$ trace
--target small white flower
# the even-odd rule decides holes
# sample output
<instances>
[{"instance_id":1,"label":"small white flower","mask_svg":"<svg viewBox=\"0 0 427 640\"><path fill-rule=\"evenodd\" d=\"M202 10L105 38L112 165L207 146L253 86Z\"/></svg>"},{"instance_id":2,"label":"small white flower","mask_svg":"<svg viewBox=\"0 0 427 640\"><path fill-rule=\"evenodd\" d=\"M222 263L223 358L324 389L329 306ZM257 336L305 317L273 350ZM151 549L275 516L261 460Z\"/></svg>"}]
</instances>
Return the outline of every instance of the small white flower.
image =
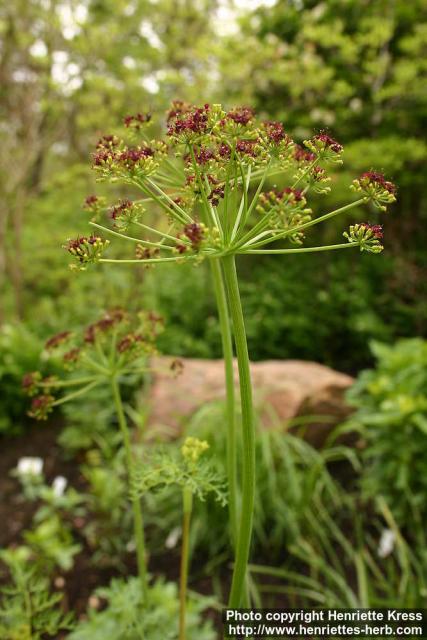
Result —
<instances>
[{"instance_id":1,"label":"small white flower","mask_svg":"<svg viewBox=\"0 0 427 640\"><path fill-rule=\"evenodd\" d=\"M385 558L391 554L394 548L395 544L396 537L394 532L390 529L383 529L380 539L377 553L380 558Z\"/></svg>"},{"instance_id":2,"label":"small white flower","mask_svg":"<svg viewBox=\"0 0 427 640\"><path fill-rule=\"evenodd\" d=\"M52 489L55 496L59 498L63 496L68 483L66 478L62 476L56 476L52 483Z\"/></svg>"},{"instance_id":3,"label":"small white flower","mask_svg":"<svg viewBox=\"0 0 427 640\"><path fill-rule=\"evenodd\" d=\"M169 534L165 542L165 546L167 549L171 549L175 548L178 542L181 535L181 528L179 527L175 527Z\"/></svg>"},{"instance_id":4,"label":"small white flower","mask_svg":"<svg viewBox=\"0 0 427 640\"><path fill-rule=\"evenodd\" d=\"M41 475L43 468L43 460L38 457L23 457L19 459L16 470L18 475Z\"/></svg>"}]
</instances>

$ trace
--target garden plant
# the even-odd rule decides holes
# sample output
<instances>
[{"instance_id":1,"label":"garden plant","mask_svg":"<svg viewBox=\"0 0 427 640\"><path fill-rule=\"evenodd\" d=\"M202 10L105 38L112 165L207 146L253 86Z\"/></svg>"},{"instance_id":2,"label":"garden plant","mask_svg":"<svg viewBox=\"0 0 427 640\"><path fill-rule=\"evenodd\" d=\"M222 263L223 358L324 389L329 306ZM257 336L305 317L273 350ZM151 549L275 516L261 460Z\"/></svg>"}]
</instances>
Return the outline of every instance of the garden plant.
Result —
<instances>
[{"instance_id":1,"label":"garden plant","mask_svg":"<svg viewBox=\"0 0 427 640\"><path fill-rule=\"evenodd\" d=\"M139 584L138 588L132 586L134 606L123 614L122 624L143 638L150 629L151 617L140 616L143 607L153 606L153 594L163 586L149 584L147 567L147 554L141 498L149 492L167 487L179 487L182 495L182 543L179 598L179 639L187 638L188 578L191 516L194 497L204 500L207 494L212 493L223 506L226 502L221 473L208 462L200 459L209 447L207 442L190 436L185 440L178 458L172 449L153 451L142 456L135 454L122 397L122 385L130 378L140 379L151 371L150 359L156 352L156 339L163 328L162 318L153 313L141 312L133 316L120 309L113 309L80 333L64 331L48 339L45 346L46 354L56 372L62 368L62 375L43 376L37 371L26 374L23 379L24 390L32 399L29 415L39 420L45 420L54 408L83 397L97 387L106 387L110 390L121 435L127 478L127 493L131 499ZM43 482L41 475L41 458L22 459L29 469L17 469L26 497L31 500L42 498L44 505L35 516L52 516L55 488L49 489ZM58 538L56 564L66 570L72 566L72 556L80 550L79 545L73 545L69 530L65 528L54 508L52 520L58 530L67 533L68 549L64 537ZM74 491L65 497L62 490L59 496L65 509L74 513L84 498ZM165 371L176 376L181 370L181 363L173 358ZM32 547L37 547L37 530L28 532L26 539ZM83 638L92 633L90 624L87 629L79 627L75 637ZM54 536L42 545L52 554ZM199 624L197 609L192 614L191 625ZM108 615L121 626L112 609ZM55 597L49 604L49 609L58 603ZM170 637L176 637L172 623ZM209 637L210 628L207 624L205 637ZM47 599L46 584L41 591ZM97 619L94 624L102 629ZM160 364L155 371L161 372ZM16 564L10 563L12 571Z\"/></svg>"},{"instance_id":2,"label":"garden plant","mask_svg":"<svg viewBox=\"0 0 427 640\"><path fill-rule=\"evenodd\" d=\"M340 164L344 147L326 132L321 131L300 145L294 143L280 122L259 121L250 107L237 107L226 111L219 105L205 105L198 107L176 100L167 114L166 139L152 139L148 133L153 119L145 112L124 119L124 138L109 134L101 138L93 155L93 167L99 180L123 185L127 196L107 208L104 198L93 195L86 198L86 209L92 213L93 234L68 241L66 248L75 259L74 268L85 270L92 263L153 266L168 263L192 263L196 266L203 260L208 260L211 267L221 329L227 394L227 429L228 489L231 539L236 552L229 601L231 608L247 602L245 584L251 542L256 472L253 401L248 349L236 267L236 257L273 254L279 256L349 249L378 253L382 251L382 226L368 222L354 223L343 234L346 241L324 246L304 246L306 231L314 226L369 204L383 212L395 199L396 187L378 171L368 170L353 181L351 188L356 196L349 204L319 215L314 214L308 203L309 193L326 194L332 189L326 166ZM242 467L240 479L237 472L237 439L233 371L233 339L238 363L241 413ZM116 257L105 257L110 241L105 236L123 241L134 248L133 254ZM280 175L284 176L289 185L282 189L264 189L267 182ZM160 222L156 215L157 207L165 214ZM140 198L133 197L133 190L140 192ZM100 219L105 214L110 225ZM113 384L112 393L116 397L117 391Z\"/></svg>"}]
</instances>

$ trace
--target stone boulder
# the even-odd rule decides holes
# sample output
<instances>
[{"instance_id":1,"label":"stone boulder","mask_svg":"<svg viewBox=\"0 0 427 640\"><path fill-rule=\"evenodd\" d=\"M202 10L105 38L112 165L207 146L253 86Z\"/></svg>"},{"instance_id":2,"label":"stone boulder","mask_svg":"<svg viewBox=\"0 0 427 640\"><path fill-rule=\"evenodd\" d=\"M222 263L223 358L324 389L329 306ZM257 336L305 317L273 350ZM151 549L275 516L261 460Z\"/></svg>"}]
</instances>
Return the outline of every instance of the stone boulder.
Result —
<instances>
[{"instance_id":1,"label":"stone boulder","mask_svg":"<svg viewBox=\"0 0 427 640\"><path fill-rule=\"evenodd\" d=\"M271 360L251 364L251 368L254 391L254 402L262 423L266 428L279 424L286 428L300 431L306 439L316 446L321 446L331 429L349 415L350 410L345 401L344 394L353 382L353 378L314 362L294 360ZM149 422L151 427L160 426L167 427L178 434L181 430L182 424L202 406L211 402L224 399L225 395L223 360L188 359L182 359L183 371L178 377L173 378L167 373L155 373L149 396L150 411ZM155 359L153 369L166 369L170 359L162 357ZM238 383L237 366L235 361L235 371L236 389Z\"/></svg>"}]
</instances>

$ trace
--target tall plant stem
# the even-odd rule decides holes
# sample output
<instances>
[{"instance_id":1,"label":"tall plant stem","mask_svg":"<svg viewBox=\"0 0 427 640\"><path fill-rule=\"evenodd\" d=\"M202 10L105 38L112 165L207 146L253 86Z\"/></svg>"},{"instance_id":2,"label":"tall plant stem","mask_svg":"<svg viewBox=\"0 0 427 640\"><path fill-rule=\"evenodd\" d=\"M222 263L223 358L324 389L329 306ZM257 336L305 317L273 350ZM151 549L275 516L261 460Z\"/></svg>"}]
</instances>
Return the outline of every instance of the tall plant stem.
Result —
<instances>
[{"instance_id":1,"label":"tall plant stem","mask_svg":"<svg viewBox=\"0 0 427 640\"><path fill-rule=\"evenodd\" d=\"M235 344L238 363L242 420L242 494L240 520L236 548L236 554L229 601L229 608L237 608L241 605L244 595L246 574L252 534L255 482L255 434L251 378L248 350L234 255L223 257L222 261L234 334Z\"/></svg>"},{"instance_id":2,"label":"tall plant stem","mask_svg":"<svg viewBox=\"0 0 427 640\"><path fill-rule=\"evenodd\" d=\"M182 539L181 564L180 569L180 605L179 628L179 640L185 640L186 636L186 615L187 593L189 558L189 547L190 527L193 497L190 487L183 487L183 516Z\"/></svg>"},{"instance_id":3,"label":"tall plant stem","mask_svg":"<svg viewBox=\"0 0 427 640\"><path fill-rule=\"evenodd\" d=\"M143 518L140 500L137 496L132 497L132 502L134 525L134 531L137 554L138 573L140 578L143 597L145 603L147 594L147 576L145 544ZM119 385L114 375L111 379L111 386L119 424L121 431L125 450L128 479L129 485L131 480L133 463L132 456L130 435L123 407Z\"/></svg>"},{"instance_id":4,"label":"tall plant stem","mask_svg":"<svg viewBox=\"0 0 427 640\"><path fill-rule=\"evenodd\" d=\"M213 278L214 288L219 319L224 360L226 391L227 451L227 467L230 528L233 546L236 547L237 531L237 459L235 405L235 399L232 337L229 312L221 264L217 258L210 261Z\"/></svg>"}]
</instances>

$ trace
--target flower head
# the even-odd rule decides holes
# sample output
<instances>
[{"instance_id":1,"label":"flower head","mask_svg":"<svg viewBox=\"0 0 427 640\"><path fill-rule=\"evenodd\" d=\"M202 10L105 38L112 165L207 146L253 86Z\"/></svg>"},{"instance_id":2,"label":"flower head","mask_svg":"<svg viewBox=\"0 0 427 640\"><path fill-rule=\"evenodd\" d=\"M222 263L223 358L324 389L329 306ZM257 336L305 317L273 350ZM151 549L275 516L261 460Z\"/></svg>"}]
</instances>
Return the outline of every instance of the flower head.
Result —
<instances>
[{"instance_id":1,"label":"flower head","mask_svg":"<svg viewBox=\"0 0 427 640\"><path fill-rule=\"evenodd\" d=\"M236 152L241 155L250 157L255 158L257 155L257 151L256 147L257 143L257 140L238 139L236 143Z\"/></svg>"},{"instance_id":2,"label":"flower head","mask_svg":"<svg viewBox=\"0 0 427 640\"><path fill-rule=\"evenodd\" d=\"M226 114L226 118L233 121L234 123L245 126L249 124L254 117L254 111L252 108L243 106L245 107L236 107L232 109Z\"/></svg>"},{"instance_id":3,"label":"flower head","mask_svg":"<svg viewBox=\"0 0 427 640\"><path fill-rule=\"evenodd\" d=\"M135 251L135 258L139 260L151 260L159 256L160 252L160 249L155 247L146 247L141 244L137 244ZM151 265L145 265L147 269Z\"/></svg>"},{"instance_id":4,"label":"flower head","mask_svg":"<svg viewBox=\"0 0 427 640\"><path fill-rule=\"evenodd\" d=\"M128 115L123 119L123 123L126 128L132 128L138 130L144 125L148 124L151 120L152 116L148 113L138 113L134 115Z\"/></svg>"},{"instance_id":5,"label":"flower head","mask_svg":"<svg viewBox=\"0 0 427 640\"><path fill-rule=\"evenodd\" d=\"M126 354L129 358L130 356L137 357L143 353L150 351L150 344L146 342L143 335L139 333L132 332L124 336L118 341L117 346L117 351L121 354Z\"/></svg>"},{"instance_id":6,"label":"flower head","mask_svg":"<svg viewBox=\"0 0 427 640\"><path fill-rule=\"evenodd\" d=\"M51 337L46 341L45 346L46 350L53 350L57 348L63 344L68 341L72 334L72 331L63 331Z\"/></svg>"},{"instance_id":7,"label":"flower head","mask_svg":"<svg viewBox=\"0 0 427 640\"><path fill-rule=\"evenodd\" d=\"M115 327L120 324L127 321L128 317L125 311L119 308L117 308L106 313L97 321L89 325L84 332L84 341L89 344L95 343L97 336L108 332Z\"/></svg>"},{"instance_id":8,"label":"flower head","mask_svg":"<svg viewBox=\"0 0 427 640\"><path fill-rule=\"evenodd\" d=\"M186 238L190 241L192 249L196 251L199 247L204 237L205 229L204 225L195 222L193 223L189 223L184 226L183 233Z\"/></svg>"},{"instance_id":9,"label":"flower head","mask_svg":"<svg viewBox=\"0 0 427 640\"><path fill-rule=\"evenodd\" d=\"M125 199L120 201L110 209L110 215L114 223L114 227L121 231L126 231L131 224L139 221L144 210L142 206L138 203L136 203L128 199Z\"/></svg>"},{"instance_id":10,"label":"flower head","mask_svg":"<svg viewBox=\"0 0 427 640\"><path fill-rule=\"evenodd\" d=\"M273 143L278 144L284 140L288 137L284 130L282 123L273 121L267 121L263 123L263 125L267 136Z\"/></svg>"},{"instance_id":11,"label":"flower head","mask_svg":"<svg viewBox=\"0 0 427 640\"><path fill-rule=\"evenodd\" d=\"M188 142L193 141L208 131L209 123L210 106L206 104L202 107L189 107L188 109L180 111L175 110L175 115L168 117L168 128L167 132L170 137L179 142Z\"/></svg>"},{"instance_id":12,"label":"flower head","mask_svg":"<svg viewBox=\"0 0 427 640\"><path fill-rule=\"evenodd\" d=\"M303 237L303 233L299 231L293 232L293 228L311 220L311 209L307 207L307 203L302 191L291 187L287 187L280 191L270 191L260 195L259 204L257 208L258 212L267 217L271 227L288 232L286 236L290 241L296 244L301 244Z\"/></svg>"},{"instance_id":13,"label":"flower head","mask_svg":"<svg viewBox=\"0 0 427 640\"><path fill-rule=\"evenodd\" d=\"M176 358L174 359L173 359L170 365L170 369L174 376L177 377L182 374L184 369L184 365L181 359L177 358Z\"/></svg>"},{"instance_id":14,"label":"flower head","mask_svg":"<svg viewBox=\"0 0 427 640\"><path fill-rule=\"evenodd\" d=\"M314 154L325 161L335 163L342 164L341 156L343 151L343 146L328 134L322 131L308 140L304 140L304 145Z\"/></svg>"},{"instance_id":15,"label":"flower head","mask_svg":"<svg viewBox=\"0 0 427 640\"><path fill-rule=\"evenodd\" d=\"M29 396L33 396L38 391L39 385L42 379L42 375L39 371L27 373L23 376L22 381L22 388L24 392Z\"/></svg>"},{"instance_id":16,"label":"flower head","mask_svg":"<svg viewBox=\"0 0 427 640\"><path fill-rule=\"evenodd\" d=\"M59 498L63 496L68 483L67 479L63 476L58 476L56 477L55 477L52 483L52 489L53 493L56 498Z\"/></svg>"},{"instance_id":17,"label":"flower head","mask_svg":"<svg viewBox=\"0 0 427 640\"><path fill-rule=\"evenodd\" d=\"M109 240L103 240L100 236L92 235L88 237L78 237L75 239L70 239L65 247L70 254L75 258L81 266L80 269L84 269L86 264L95 263L99 261L104 251L109 244Z\"/></svg>"},{"instance_id":18,"label":"flower head","mask_svg":"<svg viewBox=\"0 0 427 640\"><path fill-rule=\"evenodd\" d=\"M84 205L85 208L91 209L97 204L99 199L98 196L94 195L90 195L85 198Z\"/></svg>"},{"instance_id":19,"label":"flower head","mask_svg":"<svg viewBox=\"0 0 427 640\"><path fill-rule=\"evenodd\" d=\"M152 228L151 215L141 223L138 218L143 210L138 201L123 199L109 209L114 227L124 231L134 221L139 228L124 238L136 245L135 256L125 256L126 262L140 262L147 268L161 262L199 261L207 258L242 253L287 253L287 248L270 249L268 245L281 239L299 244L304 240L304 230L358 205L364 200L370 200L382 208L395 197L395 186L375 171L366 172L354 181L352 188L363 193L363 198L313 220L307 202L310 192L325 194L331 190L331 178L327 169L328 163L342 163L343 145L327 131L317 132L300 146L288 135L282 122L258 119L251 106L235 106L226 110L219 104L194 105L176 99L167 113L167 143L138 135L139 128L150 121L149 114L139 113L125 117L125 141L112 136L104 136L98 143L93 163L99 177L114 182L121 181L131 189L140 188L144 201L150 201L165 214L168 227ZM281 190L263 190L272 177L285 169L292 177L291 186ZM69 247L81 263L92 260L92 254L83 240L79 239ZM90 198L87 207L98 207L98 203ZM256 210L263 216L255 222L252 217Z\"/></svg>"},{"instance_id":20,"label":"flower head","mask_svg":"<svg viewBox=\"0 0 427 640\"><path fill-rule=\"evenodd\" d=\"M74 366L78 361L81 354L81 350L79 347L75 347L64 353L62 357L65 369L72 369Z\"/></svg>"},{"instance_id":21,"label":"flower head","mask_svg":"<svg viewBox=\"0 0 427 640\"><path fill-rule=\"evenodd\" d=\"M46 420L48 416L53 410L54 397L48 394L44 394L33 399L28 415L38 420Z\"/></svg>"},{"instance_id":22,"label":"flower head","mask_svg":"<svg viewBox=\"0 0 427 640\"><path fill-rule=\"evenodd\" d=\"M200 440L194 437L187 437L181 449L182 454L184 458L188 461L193 463L197 462L201 455L209 448L209 444L205 441Z\"/></svg>"},{"instance_id":23,"label":"flower head","mask_svg":"<svg viewBox=\"0 0 427 640\"><path fill-rule=\"evenodd\" d=\"M370 183L374 183L384 188L388 193L395 194L397 190L395 185L391 182L386 180L383 174L374 171L370 171L362 174L359 180L365 180Z\"/></svg>"},{"instance_id":24,"label":"flower head","mask_svg":"<svg viewBox=\"0 0 427 640\"><path fill-rule=\"evenodd\" d=\"M191 111L192 105L181 100L176 100L172 102L171 108L167 111L167 121L168 123L178 117L182 117L185 114Z\"/></svg>"},{"instance_id":25,"label":"flower head","mask_svg":"<svg viewBox=\"0 0 427 640\"><path fill-rule=\"evenodd\" d=\"M30 475L41 476L43 469L43 465L44 463L42 458L38 457L24 456L18 460L16 471L17 475L21 476Z\"/></svg>"},{"instance_id":26,"label":"flower head","mask_svg":"<svg viewBox=\"0 0 427 640\"><path fill-rule=\"evenodd\" d=\"M99 139L97 144L96 147L98 150L111 150L119 145L120 141L118 137L114 135L104 135Z\"/></svg>"},{"instance_id":27,"label":"flower head","mask_svg":"<svg viewBox=\"0 0 427 640\"><path fill-rule=\"evenodd\" d=\"M367 200L371 200L376 207L385 211L388 204L393 203L396 199L395 195L397 190L395 185L391 182L386 180L382 173L370 171L362 174L359 178L354 180L351 187L354 191L362 193L366 198Z\"/></svg>"},{"instance_id":28,"label":"flower head","mask_svg":"<svg viewBox=\"0 0 427 640\"><path fill-rule=\"evenodd\" d=\"M198 165L204 165L215 159L215 154L213 150L205 147L201 146L199 151L195 156L196 161Z\"/></svg>"},{"instance_id":29,"label":"flower head","mask_svg":"<svg viewBox=\"0 0 427 640\"><path fill-rule=\"evenodd\" d=\"M317 158L316 153L310 152L305 149L299 145L294 145L294 160L298 163L304 164L308 163L309 164L314 162Z\"/></svg>"},{"instance_id":30,"label":"flower head","mask_svg":"<svg viewBox=\"0 0 427 640\"><path fill-rule=\"evenodd\" d=\"M378 225L371 225L367 223L361 223L357 224L351 225L348 232L344 232L344 237L350 242L359 244L360 251L365 251L373 253L378 253L382 252L384 247L381 245L380 240L383 236L382 226Z\"/></svg>"}]
</instances>

